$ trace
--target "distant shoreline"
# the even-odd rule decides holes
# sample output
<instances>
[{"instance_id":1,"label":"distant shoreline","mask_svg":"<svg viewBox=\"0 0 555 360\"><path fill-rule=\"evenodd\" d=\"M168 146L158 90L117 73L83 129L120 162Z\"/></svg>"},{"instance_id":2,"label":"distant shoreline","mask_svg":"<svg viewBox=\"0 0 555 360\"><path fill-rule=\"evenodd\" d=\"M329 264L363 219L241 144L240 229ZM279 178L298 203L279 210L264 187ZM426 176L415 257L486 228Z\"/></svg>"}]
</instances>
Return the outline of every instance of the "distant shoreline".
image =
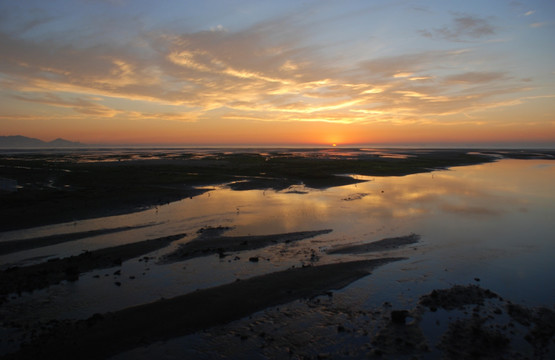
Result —
<instances>
[{"instance_id":1,"label":"distant shoreline","mask_svg":"<svg viewBox=\"0 0 555 360\"><path fill-rule=\"evenodd\" d=\"M382 149L415 150L451 149L456 150L495 150L500 151L507 150L511 151L526 150L555 150L555 143L547 142L531 143L527 142L519 143L421 143L351 144L300 144L296 143L288 144L208 144L193 144L173 143L161 144L129 143L125 144L105 143L85 143L58 138L51 141L45 141L40 139L19 135L0 136L0 150L12 151L25 150L60 150L75 151L84 150L88 151L109 149L116 150L143 150L166 149L185 150L208 149L231 149L235 150L270 149L274 150L285 149L343 149Z\"/></svg>"}]
</instances>

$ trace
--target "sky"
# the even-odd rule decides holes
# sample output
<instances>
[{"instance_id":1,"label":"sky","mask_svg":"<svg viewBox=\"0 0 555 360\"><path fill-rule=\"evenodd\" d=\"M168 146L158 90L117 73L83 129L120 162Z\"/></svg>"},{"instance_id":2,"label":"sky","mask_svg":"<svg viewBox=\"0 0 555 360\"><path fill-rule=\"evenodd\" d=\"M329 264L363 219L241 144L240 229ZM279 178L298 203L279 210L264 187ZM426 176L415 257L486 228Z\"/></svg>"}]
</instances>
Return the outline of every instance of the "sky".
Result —
<instances>
[{"instance_id":1,"label":"sky","mask_svg":"<svg viewBox=\"0 0 555 360\"><path fill-rule=\"evenodd\" d=\"M464 146L468 145L555 146L555 1L447 0L288 1L236 0L173 1L119 0L1 0L0 5L0 135L21 135L49 140L59 137L91 144L178 145L293 145L328 146L367 145Z\"/></svg>"}]
</instances>

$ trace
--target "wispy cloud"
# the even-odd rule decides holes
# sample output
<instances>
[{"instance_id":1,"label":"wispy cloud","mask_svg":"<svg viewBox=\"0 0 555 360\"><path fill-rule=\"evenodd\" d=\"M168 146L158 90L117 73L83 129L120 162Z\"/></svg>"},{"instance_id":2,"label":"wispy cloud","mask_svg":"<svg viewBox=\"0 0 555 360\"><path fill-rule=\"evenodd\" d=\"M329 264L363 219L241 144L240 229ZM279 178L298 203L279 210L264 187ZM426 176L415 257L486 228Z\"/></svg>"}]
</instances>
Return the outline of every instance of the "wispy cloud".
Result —
<instances>
[{"instance_id":1,"label":"wispy cloud","mask_svg":"<svg viewBox=\"0 0 555 360\"><path fill-rule=\"evenodd\" d=\"M492 23L492 18L484 18L468 14L462 14L458 13L454 17L451 24L429 30L421 30L420 34L429 38L437 38L459 42L481 39L495 34L496 30Z\"/></svg>"},{"instance_id":2,"label":"wispy cloud","mask_svg":"<svg viewBox=\"0 0 555 360\"><path fill-rule=\"evenodd\" d=\"M30 102L65 108L70 108L79 113L90 115L96 115L104 117L112 117L116 115L118 111L109 107L96 103L92 101L80 98L67 99L63 99L56 95L51 93L45 93L47 94L31 95L17 95L11 96L15 99Z\"/></svg>"},{"instance_id":3,"label":"wispy cloud","mask_svg":"<svg viewBox=\"0 0 555 360\"><path fill-rule=\"evenodd\" d=\"M504 78L505 74L501 72L468 72L464 73L446 76L444 80L448 83L461 84L473 84L488 83L496 80L500 80Z\"/></svg>"},{"instance_id":4,"label":"wispy cloud","mask_svg":"<svg viewBox=\"0 0 555 360\"><path fill-rule=\"evenodd\" d=\"M536 22L531 24L530 23L530 27L534 28L538 28L543 27L549 24L546 22Z\"/></svg>"}]
</instances>

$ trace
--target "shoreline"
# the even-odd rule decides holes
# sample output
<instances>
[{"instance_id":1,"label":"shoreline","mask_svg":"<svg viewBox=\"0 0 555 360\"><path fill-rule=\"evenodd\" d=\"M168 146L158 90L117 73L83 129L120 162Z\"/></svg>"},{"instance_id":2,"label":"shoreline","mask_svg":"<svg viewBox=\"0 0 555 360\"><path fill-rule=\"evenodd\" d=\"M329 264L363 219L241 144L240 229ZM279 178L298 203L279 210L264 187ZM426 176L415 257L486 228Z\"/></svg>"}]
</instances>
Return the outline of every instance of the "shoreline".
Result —
<instances>
[{"instance_id":1,"label":"shoreline","mask_svg":"<svg viewBox=\"0 0 555 360\"><path fill-rule=\"evenodd\" d=\"M93 162L80 162L81 156L92 156L87 153L21 153L0 155L0 176L17 181L19 188L15 192L0 191L0 216L4 221L0 225L0 232L101 217L126 214L200 195L210 190L205 187L217 185L226 185L233 190L267 190L286 191L290 186L302 184L312 189L323 189L357 183L361 181L349 176L339 176L339 174L353 174L371 176L401 176L461 166L492 162L502 158L528 159L532 158L555 159L555 151L507 151L451 149L395 149L393 158L380 152L376 154L358 149L330 149L320 154L314 149L267 150L261 153L251 152L212 152L200 155L191 150L175 153L157 153L155 159L149 159L149 151L144 149L128 154L96 154Z\"/></svg>"}]
</instances>

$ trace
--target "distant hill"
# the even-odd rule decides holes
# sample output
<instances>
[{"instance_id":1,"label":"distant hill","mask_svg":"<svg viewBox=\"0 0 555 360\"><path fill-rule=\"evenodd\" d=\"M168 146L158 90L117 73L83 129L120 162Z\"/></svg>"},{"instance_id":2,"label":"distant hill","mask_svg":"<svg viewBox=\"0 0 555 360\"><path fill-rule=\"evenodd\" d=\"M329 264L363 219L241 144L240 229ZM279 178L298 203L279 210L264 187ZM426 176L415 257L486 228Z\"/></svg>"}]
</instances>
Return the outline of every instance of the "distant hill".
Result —
<instances>
[{"instance_id":1,"label":"distant hill","mask_svg":"<svg viewBox=\"0 0 555 360\"><path fill-rule=\"evenodd\" d=\"M62 148L83 147L87 145L78 142L74 142L59 138L49 142L43 141L39 139L27 137L19 135L13 136L0 136L0 148Z\"/></svg>"}]
</instances>

